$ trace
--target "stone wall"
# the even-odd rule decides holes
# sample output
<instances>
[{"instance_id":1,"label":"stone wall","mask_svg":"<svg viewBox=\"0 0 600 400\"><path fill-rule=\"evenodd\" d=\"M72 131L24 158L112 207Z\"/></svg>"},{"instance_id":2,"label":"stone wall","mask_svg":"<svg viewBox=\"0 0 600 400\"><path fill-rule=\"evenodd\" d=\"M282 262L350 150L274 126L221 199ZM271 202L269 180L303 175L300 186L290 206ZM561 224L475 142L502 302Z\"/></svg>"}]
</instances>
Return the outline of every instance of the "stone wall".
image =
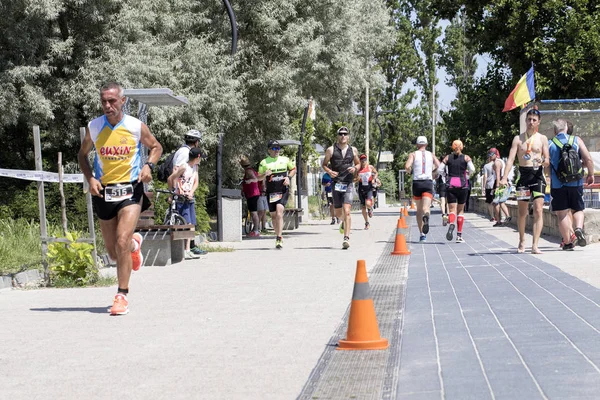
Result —
<instances>
[{"instance_id":1,"label":"stone wall","mask_svg":"<svg viewBox=\"0 0 600 400\"><path fill-rule=\"evenodd\" d=\"M586 209L584 212L585 217L584 228L589 243L600 241L600 209ZM558 223L556 215L548 209L548 206L544 206L543 217L543 225L542 234L559 238L561 237L558 227ZM485 198L472 196L470 200L471 210L479 214L488 215L487 205L485 202ZM506 202L511 218L510 225L517 229L518 211L517 201L509 201ZM534 217L530 216L527 219L526 230L531 232Z\"/></svg>"}]
</instances>

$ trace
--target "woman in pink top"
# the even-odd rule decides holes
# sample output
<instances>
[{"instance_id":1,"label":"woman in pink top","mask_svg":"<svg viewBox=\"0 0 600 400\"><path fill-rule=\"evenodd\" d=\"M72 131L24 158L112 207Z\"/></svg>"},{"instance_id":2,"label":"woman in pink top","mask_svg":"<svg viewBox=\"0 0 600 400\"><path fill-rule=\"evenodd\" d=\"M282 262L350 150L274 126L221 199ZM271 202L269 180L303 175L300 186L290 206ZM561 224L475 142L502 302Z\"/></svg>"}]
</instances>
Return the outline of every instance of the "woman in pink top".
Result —
<instances>
[{"instance_id":1,"label":"woman in pink top","mask_svg":"<svg viewBox=\"0 0 600 400\"><path fill-rule=\"evenodd\" d=\"M251 167L248 159L244 157L240 160L240 164L244 169L244 178L242 186L242 190L247 201L248 208L251 214L254 230L247 235L250 237L260 237L260 223L258 213L258 201L261 193L259 185L258 173Z\"/></svg>"}]
</instances>

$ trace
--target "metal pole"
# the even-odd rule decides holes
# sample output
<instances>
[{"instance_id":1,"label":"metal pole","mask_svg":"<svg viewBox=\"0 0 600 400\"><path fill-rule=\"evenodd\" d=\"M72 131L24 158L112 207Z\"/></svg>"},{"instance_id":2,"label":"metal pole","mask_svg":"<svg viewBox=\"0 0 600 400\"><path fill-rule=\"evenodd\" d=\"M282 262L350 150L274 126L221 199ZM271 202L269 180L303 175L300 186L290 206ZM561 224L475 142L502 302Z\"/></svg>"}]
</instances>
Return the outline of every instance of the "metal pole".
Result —
<instances>
[{"instance_id":1,"label":"metal pole","mask_svg":"<svg viewBox=\"0 0 600 400\"><path fill-rule=\"evenodd\" d=\"M380 131L380 135L379 148L376 166L377 171L379 171L380 163L380 159L382 148L384 136L384 132L382 127L378 119L378 114L375 119L376 119L376 123L378 126Z\"/></svg>"},{"instance_id":2,"label":"metal pole","mask_svg":"<svg viewBox=\"0 0 600 400\"><path fill-rule=\"evenodd\" d=\"M64 192L63 175L62 156L62 152L58 152L58 165L59 187L60 201L61 213L61 217L63 230L63 234L67 235L66 234L68 230L68 224L66 212L66 205Z\"/></svg>"},{"instance_id":3,"label":"metal pole","mask_svg":"<svg viewBox=\"0 0 600 400\"><path fill-rule=\"evenodd\" d=\"M222 160L223 144L224 134L220 132L219 136L219 140L216 155L216 175L217 197L217 229L218 241L221 242L223 241L223 226L222 193L222 186L223 182L222 175Z\"/></svg>"},{"instance_id":4,"label":"metal pole","mask_svg":"<svg viewBox=\"0 0 600 400\"><path fill-rule=\"evenodd\" d=\"M47 245L48 241L45 203L44 182L42 181L37 182L38 188L38 205L40 217L40 228L42 252L42 263L44 270L44 277L46 284L50 284L49 270L47 260ZM41 148L40 129L38 125L34 125L33 128L34 143L35 165L36 171L43 171L43 166Z\"/></svg>"},{"instance_id":5,"label":"metal pole","mask_svg":"<svg viewBox=\"0 0 600 400\"><path fill-rule=\"evenodd\" d=\"M228 0L223 0L223 2L226 8L230 21L232 32L232 42L231 55L234 55L236 53L237 45L237 25L235 15L231 6Z\"/></svg>"},{"instance_id":6,"label":"metal pole","mask_svg":"<svg viewBox=\"0 0 600 400\"><path fill-rule=\"evenodd\" d=\"M138 119L144 123L145 124L147 124L148 108L148 107L145 103L139 102L138 105ZM148 150L146 146L142 146L141 158L142 166L147 162L148 156ZM144 192L148 192L148 184L143 182Z\"/></svg>"},{"instance_id":7,"label":"metal pole","mask_svg":"<svg viewBox=\"0 0 600 400\"><path fill-rule=\"evenodd\" d=\"M302 204L302 167L303 140L306 127L306 122L308 114L309 107L309 103L307 103L304 110L303 118L301 126L300 139L300 143L298 147L298 151L296 159L296 174L297 196L297 208L301 208ZM300 222L302 222L301 215L300 217ZM305 210L307 212L309 211Z\"/></svg>"},{"instance_id":8,"label":"metal pole","mask_svg":"<svg viewBox=\"0 0 600 400\"><path fill-rule=\"evenodd\" d=\"M89 191L89 185L88 181L84 177L83 182L83 190L86 196L86 201L88 221L88 228L90 237L92 240L93 247L92 254L94 264L97 268L97 250L95 230L94 223L94 219L92 199L91 193ZM80 127L80 138L82 143L86 134L86 127Z\"/></svg>"},{"instance_id":9,"label":"metal pole","mask_svg":"<svg viewBox=\"0 0 600 400\"><path fill-rule=\"evenodd\" d=\"M435 85L433 85L432 96L432 152L435 156L436 152L436 124L435 103Z\"/></svg>"},{"instance_id":10,"label":"metal pole","mask_svg":"<svg viewBox=\"0 0 600 400\"><path fill-rule=\"evenodd\" d=\"M366 83L365 100L365 154L367 157L367 161L369 158L369 135L370 137L369 130L369 89L368 82Z\"/></svg>"}]
</instances>

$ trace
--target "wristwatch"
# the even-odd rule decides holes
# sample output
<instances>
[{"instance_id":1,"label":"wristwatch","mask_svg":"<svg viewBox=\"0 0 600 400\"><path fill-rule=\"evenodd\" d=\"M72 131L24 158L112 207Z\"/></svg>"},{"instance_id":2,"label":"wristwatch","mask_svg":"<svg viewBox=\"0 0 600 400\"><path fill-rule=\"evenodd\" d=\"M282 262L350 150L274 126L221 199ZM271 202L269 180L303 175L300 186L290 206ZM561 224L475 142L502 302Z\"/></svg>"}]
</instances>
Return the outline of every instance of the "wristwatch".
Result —
<instances>
[{"instance_id":1,"label":"wristwatch","mask_svg":"<svg viewBox=\"0 0 600 400\"><path fill-rule=\"evenodd\" d=\"M146 165L148 165L150 168L152 172L153 172L155 168L155 164L151 162L146 162L145 166Z\"/></svg>"}]
</instances>

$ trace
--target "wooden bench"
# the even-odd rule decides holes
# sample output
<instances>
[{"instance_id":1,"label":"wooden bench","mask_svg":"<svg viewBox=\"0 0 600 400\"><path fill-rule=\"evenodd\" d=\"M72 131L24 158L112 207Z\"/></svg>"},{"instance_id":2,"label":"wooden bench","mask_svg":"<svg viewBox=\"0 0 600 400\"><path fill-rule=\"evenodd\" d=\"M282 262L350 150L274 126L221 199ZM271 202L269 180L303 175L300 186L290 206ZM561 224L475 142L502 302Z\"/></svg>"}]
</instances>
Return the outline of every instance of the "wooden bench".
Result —
<instances>
[{"instance_id":1,"label":"wooden bench","mask_svg":"<svg viewBox=\"0 0 600 400\"><path fill-rule=\"evenodd\" d=\"M193 239L195 236L195 227L193 224L181 225L160 225L154 224L154 208L153 204L150 208L142 213L136 227L135 231L141 234L144 240L142 244L142 253L144 257L144 266L164 266L180 262L185 259L185 244L184 239ZM147 193L152 200L152 193Z\"/></svg>"},{"instance_id":2,"label":"wooden bench","mask_svg":"<svg viewBox=\"0 0 600 400\"><path fill-rule=\"evenodd\" d=\"M299 220L300 215L303 215L303 208L285 208L283 215L283 230L289 230L298 229L300 218Z\"/></svg>"}]
</instances>

